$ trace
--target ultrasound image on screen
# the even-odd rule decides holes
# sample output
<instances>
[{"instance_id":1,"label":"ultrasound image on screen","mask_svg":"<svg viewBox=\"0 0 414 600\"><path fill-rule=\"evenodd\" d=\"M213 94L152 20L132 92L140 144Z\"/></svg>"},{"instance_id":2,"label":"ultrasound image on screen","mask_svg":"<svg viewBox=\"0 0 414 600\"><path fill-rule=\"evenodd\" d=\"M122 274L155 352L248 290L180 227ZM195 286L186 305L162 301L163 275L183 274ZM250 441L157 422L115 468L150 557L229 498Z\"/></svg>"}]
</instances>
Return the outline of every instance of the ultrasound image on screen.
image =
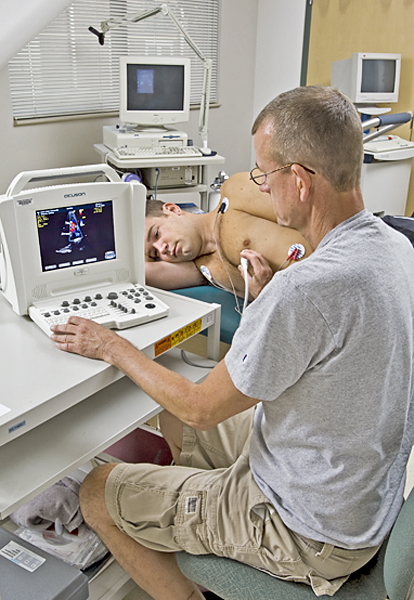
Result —
<instances>
[{"instance_id":1,"label":"ultrasound image on screen","mask_svg":"<svg viewBox=\"0 0 414 600\"><path fill-rule=\"evenodd\" d=\"M113 217L112 201L36 211L37 227L42 268L43 272L57 270L64 268L91 264L116 258Z\"/></svg>"},{"instance_id":2,"label":"ultrasound image on screen","mask_svg":"<svg viewBox=\"0 0 414 600\"><path fill-rule=\"evenodd\" d=\"M127 109L134 111L144 110L153 111L170 110L178 111L183 110L184 104L184 66L180 65L147 65L129 64L127 67Z\"/></svg>"},{"instance_id":3,"label":"ultrasound image on screen","mask_svg":"<svg viewBox=\"0 0 414 600\"><path fill-rule=\"evenodd\" d=\"M154 94L154 69L145 69L137 68L137 88L136 90L138 94Z\"/></svg>"}]
</instances>

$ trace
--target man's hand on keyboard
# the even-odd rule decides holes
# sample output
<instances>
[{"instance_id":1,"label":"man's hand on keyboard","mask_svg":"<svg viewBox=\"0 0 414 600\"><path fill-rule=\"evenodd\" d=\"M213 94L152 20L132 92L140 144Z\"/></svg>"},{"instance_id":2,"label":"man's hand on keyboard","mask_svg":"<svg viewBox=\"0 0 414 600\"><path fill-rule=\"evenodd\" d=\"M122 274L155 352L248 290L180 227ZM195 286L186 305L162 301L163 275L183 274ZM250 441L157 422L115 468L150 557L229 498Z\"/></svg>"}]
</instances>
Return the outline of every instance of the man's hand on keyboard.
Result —
<instances>
[{"instance_id":1,"label":"man's hand on keyboard","mask_svg":"<svg viewBox=\"0 0 414 600\"><path fill-rule=\"evenodd\" d=\"M71 316L66 324L56 325L50 327L54 334L50 337L55 343L57 348L64 351L79 354L86 357L103 360L111 364L111 351L116 343L124 341L115 332L100 325L89 319L85 319L80 317Z\"/></svg>"}]
</instances>

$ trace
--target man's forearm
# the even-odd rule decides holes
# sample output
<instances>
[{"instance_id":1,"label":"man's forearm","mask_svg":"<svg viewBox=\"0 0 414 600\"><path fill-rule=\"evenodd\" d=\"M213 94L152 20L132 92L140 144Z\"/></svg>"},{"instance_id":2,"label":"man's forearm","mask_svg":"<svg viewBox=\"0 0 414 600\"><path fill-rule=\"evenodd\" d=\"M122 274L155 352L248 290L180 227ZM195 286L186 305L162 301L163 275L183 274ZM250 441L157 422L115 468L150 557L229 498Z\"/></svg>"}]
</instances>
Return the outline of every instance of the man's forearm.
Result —
<instances>
[{"instance_id":1,"label":"man's forearm","mask_svg":"<svg viewBox=\"0 0 414 600\"><path fill-rule=\"evenodd\" d=\"M191 287L204 284L205 280L193 261L189 261L176 263L172 263L165 261L146 261L145 267L146 284L158 288L170 290L187 287Z\"/></svg>"},{"instance_id":2,"label":"man's forearm","mask_svg":"<svg viewBox=\"0 0 414 600\"><path fill-rule=\"evenodd\" d=\"M165 368L147 357L129 342L119 336L113 331L105 328L87 319L72 316L66 325L57 325L52 327L52 338L58 349L91 358L104 360L122 371L160 405L184 422L198 429L209 429L227 418L256 404L255 400L244 395L236 389L222 360L201 384L197 385L178 374Z\"/></svg>"},{"instance_id":3,"label":"man's forearm","mask_svg":"<svg viewBox=\"0 0 414 600\"><path fill-rule=\"evenodd\" d=\"M208 411L205 402L198 402L198 386L185 378L165 368L149 358L127 341L118 336L109 346L103 357L105 361L119 369L132 380L151 397L164 408L171 412L184 422L198 429L210 428L207 422Z\"/></svg>"}]
</instances>

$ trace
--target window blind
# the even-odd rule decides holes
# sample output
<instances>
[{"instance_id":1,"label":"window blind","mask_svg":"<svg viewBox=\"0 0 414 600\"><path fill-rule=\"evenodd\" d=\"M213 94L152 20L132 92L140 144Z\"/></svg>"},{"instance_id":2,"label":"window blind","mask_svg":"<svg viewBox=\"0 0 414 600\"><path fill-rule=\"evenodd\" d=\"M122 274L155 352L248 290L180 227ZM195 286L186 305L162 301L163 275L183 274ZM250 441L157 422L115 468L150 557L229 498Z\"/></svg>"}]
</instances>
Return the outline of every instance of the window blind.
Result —
<instances>
[{"instance_id":1,"label":"window blind","mask_svg":"<svg viewBox=\"0 0 414 600\"><path fill-rule=\"evenodd\" d=\"M202 61L195 54L169 16L159 13L135 24L129 23L112 29L106 34L104 46L99 45L97 37L88 31L89 25L100 31L102 21L148 11L162 3L152 0L77 0L9 62L9 74L14 121L20 123L40 119L76 117L118 113L119 107L119 59L120 55L167 56L183 56L191 59L191 104L196 105L200 103L204 69ZM217 70L219 17L218 0L172 0L167 4L186 32L198 46L205 57L213 61L210 103L217 102Z\"/></svg>"}]
</instances>

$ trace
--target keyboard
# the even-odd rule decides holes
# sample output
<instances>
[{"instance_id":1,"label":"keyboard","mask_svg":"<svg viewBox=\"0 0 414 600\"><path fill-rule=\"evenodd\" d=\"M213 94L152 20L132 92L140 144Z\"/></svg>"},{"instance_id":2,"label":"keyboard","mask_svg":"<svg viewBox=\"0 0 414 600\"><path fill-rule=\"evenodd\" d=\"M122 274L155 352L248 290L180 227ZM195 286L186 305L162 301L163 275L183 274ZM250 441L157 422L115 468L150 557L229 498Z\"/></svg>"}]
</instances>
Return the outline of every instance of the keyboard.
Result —
<instances>
[{"instance_id":1,"label":"keyboard","mask_svg":"<svg viewBox=\"0 0 414 600\"><path fill-rule=\"evenodd\" d=\"M202 156L202 152L197 148L193 146L172 146L138 147L123 146L112 149L112 151L118 159L125 160L130 160L158 158L166 157L169 158L177 158L197 156Z\"/></svg>"},{"instance_id":2,"label":"keyboard","mask_svg":"<svg viewBox=\"0 0 414 600\"><path fill-rule=\"evenodd\" d=\"M51 336L50 325L65 324L70 316L74 315L90 319L108 328L122 329L146 323L167 316L170 308L142 285L127 282L122 284L116 284L99 288L95 288L76 294L69 294L56 298L38 301L29 307L29 316L47 335Z\"/></svg>"}]
</instances>

